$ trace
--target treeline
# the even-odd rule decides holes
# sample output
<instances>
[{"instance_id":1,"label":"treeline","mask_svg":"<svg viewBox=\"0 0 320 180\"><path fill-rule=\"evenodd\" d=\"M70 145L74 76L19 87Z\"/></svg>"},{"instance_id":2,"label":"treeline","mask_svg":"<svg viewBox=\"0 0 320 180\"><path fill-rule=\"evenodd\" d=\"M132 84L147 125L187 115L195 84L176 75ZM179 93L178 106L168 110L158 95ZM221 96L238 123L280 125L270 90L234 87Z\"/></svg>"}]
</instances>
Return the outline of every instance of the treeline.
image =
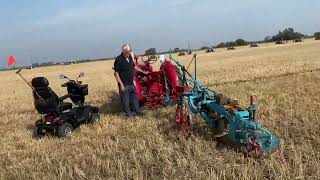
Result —
<instances>
[{"instance_id":1,"label":"treeline","mask_svg":"<svg viewBox=\"0 0 320 180\"><path fill-rule=\"evenodd\" d=\"M71 61L59 62L48 62L38 63L34 63L30 66L33 67L41 67L48 66L59 65L63 65L76 64L90 62L99 61L108 60L115 59L113 58L103 58L99 59L89 59L75 60Z\"/></svg>"},{"instance_id":2,"label":"treeline","mask_svg":"<svg viewBox=\"0 0 320 180\"><path fill-rule=\"evenodd\" d=\"M273 37L269 36L265 37L264 42L270 42L279 41L300 39L305 37L308 36L298 32L295 32L293 28L287 28L282 31L279 31L277 35L271 36Z\"/></svg>"},{"instance_id":3,"label":"treeline","mask_svg":"<svg viewBox=\"0 0 320 180\"><path fill-rule=\"evenodd\" d=\"M255 41L247 41L241 38L237 39L234 41L222 42L216 45L214 45L210 47L206 46L201 47L200 50L201 50L205 50L213 48L220 48L231 47L240 46L253 45L259 43L272 42L281 41L296 40L300 39L305 38L315 37L316 39L320 39L320 32L317 32L312 36L305 35L299 32L295 32L293 28L287 28L282 31L279 31L278 34L271 36L267 36L263 39L265 40ZM171 52L175 53L182 52L189 52L193 50L189 49L185 49L175 48L174 49L170 51L157 52L156 48L150 48L145 51L144 55L154 55L159 54L157 55L163 54L167 54ZM199 50L200 49L193 49L195 50Z\"/></svg>"},{"instance_id":4,"label":"treeline","mask_svg":"<svg viewBox=\"0 0 320 180\"><path fill-rule=\"evenodd\" d=\"M237 40L233 42L234 41L226 42L222 42L215 46L215 48L229 47L238 46L242 46L247 45L250 43L248 42L243 39L237 39Z\"/></svg>"},{"instance_id":5,"label":"treeline","mask_svg":"<svg viewBox=\"0 0 320 180\"><path fill-rule=\"evenodd\" d=\"M243 39L237 39L236 41L222 42L215 46L212 47L216 48L229 47L238 46L242 46L250 44L259 43L269 42L284 41L300 39L307 37L311 37L298 32L295 32L293 28L287 28L282 31L279 31L278 34L271 36L266 36L263 41L258 41L250 42ZM320 37L320 34L319 35Z\"/></svg>"},{"instance_id":6,"label":"treeline","mask_svg":"<svg viewBox=\"0 0 320 180\"><path fill-rule=\"evenodd\" d=\"M281 41L296 40L304 38L312 38L314 37L316 40L320 40L320 32L315 32L313 36L310 36L303 34L299 32L294 31L294 29L292 28L287 28L282 31L279 31L278 34L271 36L267 36L263 39L265 40L256 41L252 41L252 42L244 40L245 39L238 39L235 41L222 42L215 46L212 46L211 48L220 48L227 47L242 46L246 45L259 43L274 42ZM210 47L202 47L201 50L208 49L210 48Z\"/></svg>"},{"instance_id":7,"label":"treeline","mask_svg":"<svg viewBox=\"0 0 320 180\"><path fill-rule=\"evenodd\" d=\"M145 51L144 55L153 55L157 54L159 55L164 54L168 54L172 52L175 53L182 52L186 52L190 51L190 49L186 49L174 48L174 49L170 51L171 50L167 51L158 52L157 53L156 48L149 48L149 49Z\"/></svg>"}]
</instances>

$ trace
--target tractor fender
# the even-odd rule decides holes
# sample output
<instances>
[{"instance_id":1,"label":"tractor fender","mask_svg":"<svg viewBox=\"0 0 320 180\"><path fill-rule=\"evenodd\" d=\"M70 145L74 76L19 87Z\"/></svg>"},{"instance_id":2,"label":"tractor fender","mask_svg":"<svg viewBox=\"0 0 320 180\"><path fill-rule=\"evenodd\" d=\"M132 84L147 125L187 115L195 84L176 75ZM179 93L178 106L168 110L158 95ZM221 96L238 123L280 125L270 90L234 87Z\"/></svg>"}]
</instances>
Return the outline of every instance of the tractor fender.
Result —
<instances>
[{"instance_id":1,"label":"tractor fender","mask_svg":"<svg viewBox=\"0 0 320 180\"><path fill-rule=\"evenodd\" d=\"M181 84L179 84L179 79L177 74L175 66L169 61L165 60L167 61L164 61L161 65L160 70L164 70L164 71L169 82L170 88L173 89L174 89Z\"/></svg>"}]
</instances>

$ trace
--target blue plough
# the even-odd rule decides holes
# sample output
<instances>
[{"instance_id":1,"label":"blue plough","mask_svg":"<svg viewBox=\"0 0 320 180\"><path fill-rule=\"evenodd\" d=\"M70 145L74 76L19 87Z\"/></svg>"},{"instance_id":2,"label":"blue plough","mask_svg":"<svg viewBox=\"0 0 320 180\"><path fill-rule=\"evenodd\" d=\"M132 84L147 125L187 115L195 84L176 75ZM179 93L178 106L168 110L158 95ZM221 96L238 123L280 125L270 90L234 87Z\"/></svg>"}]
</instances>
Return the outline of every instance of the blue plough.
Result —
<instances>
[{"instance_id":1,"label":"blue plough","mask_svg":"<svg viewBox=\"0 0 320 180\"><path fill-rule=\"evenodd\" d=\"M241 108L236 100L228 98L221 94L209 89L198 81L196 78L196 53L187 68L178 61L174 59L170 56L170 61L174 61L180 69L182 77L182 84L177 88L180 95L180 99L176 107L176 121L185 136L189 137L191 133L191 128L195 121L195 115L200 115L201 117L209 127L216 131L215 137L218 139L226 139L236 145L240 145L244 151L245 155L252 157L259 157L263 154L271 153L277 150L279 146L279 138L262 126L256 122L256 112L257 108L255 96L251 96L250 106L246 108ZM193 76L186 70L194 60L195 76Z\"/></svg>"}]
</instances>

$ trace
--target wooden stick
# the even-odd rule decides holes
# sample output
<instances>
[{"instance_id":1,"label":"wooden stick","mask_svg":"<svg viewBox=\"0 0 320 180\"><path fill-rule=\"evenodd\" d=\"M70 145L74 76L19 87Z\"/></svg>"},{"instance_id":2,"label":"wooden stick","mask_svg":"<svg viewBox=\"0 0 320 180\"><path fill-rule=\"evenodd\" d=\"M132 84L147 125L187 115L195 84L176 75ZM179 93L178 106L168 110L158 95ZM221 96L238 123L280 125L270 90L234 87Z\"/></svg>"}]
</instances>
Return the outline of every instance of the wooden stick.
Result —
<instances>
[{"instance_id":1,"label":"wooden stick","mask_svg":"<svg viewBox=\"0 0 320 180\"><path fill-rule=\"evenodd\" d=\"M17 72L16 70L16 74L17 74L30 86L33 91L34 93L35 91L35 93L40 100L43 100L43 98L37 93L32 85L20 74L21 70L20 68Z\"/></svg>"}]
</instances>

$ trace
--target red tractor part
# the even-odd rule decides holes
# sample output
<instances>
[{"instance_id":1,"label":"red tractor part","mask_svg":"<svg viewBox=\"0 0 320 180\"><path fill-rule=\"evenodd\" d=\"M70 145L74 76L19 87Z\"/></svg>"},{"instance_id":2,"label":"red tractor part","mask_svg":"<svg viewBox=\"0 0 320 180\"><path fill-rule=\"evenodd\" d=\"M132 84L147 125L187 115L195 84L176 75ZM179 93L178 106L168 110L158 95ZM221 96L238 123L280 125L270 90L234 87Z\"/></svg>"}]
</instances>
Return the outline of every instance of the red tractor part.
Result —
<instances>
[{"instance_id":1,"label":"red tractor part","mask_svg":"<svg viewBox=\"0 0 320 180\"><path fill-rule=\"evenodd\" d=\"M153 72L153 68L152 64L148 64L150 63L146 64L138 64L137 66L141 69L145 71L152 72Z\"/></svg>"},{"instance_id":2,"label":"red tractor part","mask_svg":"<svg viewBox=\"0 0 320 180\"><path fill-rule=\"evenodd\" d=\"M135 71L134 78L134 84L136 88L137 92L139 98L140 106L148 108L152 108L158 106L158 105L163 106L168 104L172 101L178 100L178 93L176 87L179 86L180 82L177 72L176 66L172 65L170 61L164 61L161 66L159 71L153 71L152 63L156 63L156 60L149 58L148 61L142 58L143 63L138 63L138 60L136 58L136 65L141 69L150 73L148 74L143 74Z\"/></svg>"},{"instance_id":3,"label":"red tractor part","mask_svg":"<svg viewBox=\"0 0 320 180\"><path fill-rule=\"evenodd\" d=\"M139 63L138 60L138 58L136 58L136 65L141 69L145 71L152 72L153 72L153 68L152 64L154 64L157 60L157 56L153 55L151 56L143 56L142 55L141 60L143 63Z\"/></svg>"},{"instance_id":4,"label":"red tractor part","mask_svg":"<svg viewBox=\"0 0 320 180\"><path fill-rule=\"evenodd\" d=\"M176 87L180 86L180 80L178 75L176 66L173 65L170 61L166 60L161 64L160 70L163 70L165 73L168 80L169 85L171 90L171 94L172 93L178 94L177 93Z\"/></svg>"},{"instance_id":5,"label":"red tractor part","mask_svg":"<svg viewBox=\"0 0 320 180\"><path fill-rule=\"evenodd\" d=\"M133 82L136 88L137 93L139 102L143 100L144 98L143 94L142 93L141 86L139 82L137 82L135 73L134 76Z\"/></svg>"},{"instance_id":6,"label":"red tractor part","mask_svg":"<svg viewBox=\"0 0 320 180\"><path fill-rule=\"evenodd\" d=\"M247 140L247 145L245 155L247 157L251 157L258 158L262 155L261 151L261 147L259 143L259 142L256 137L252 136L250 136Z\"/></svg>"},{"instance_id":7,"label":"red tractor part","mask_svg":"<svg viewBox=\"0 0 320 180\"><path fill-rule=\"evenodd\" d=\"M184 104L178 104L176 107L176 124L178 125L178 129L181 136L186 139L190 137L191 133L191 129L190 125L192 120L192 116L188 106L185 102Z\"/></svg>"}]
</instances>

